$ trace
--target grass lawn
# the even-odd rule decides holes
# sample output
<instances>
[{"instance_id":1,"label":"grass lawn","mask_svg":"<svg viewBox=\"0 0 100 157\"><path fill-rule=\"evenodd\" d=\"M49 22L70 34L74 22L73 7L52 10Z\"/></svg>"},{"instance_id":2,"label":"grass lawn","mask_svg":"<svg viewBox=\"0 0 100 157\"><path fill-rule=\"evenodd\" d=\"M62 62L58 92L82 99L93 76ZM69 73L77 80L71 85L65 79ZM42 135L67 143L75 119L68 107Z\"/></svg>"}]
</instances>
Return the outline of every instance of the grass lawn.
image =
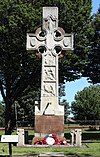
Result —
<instances>
[{"instance_id":1,"label":"grass lawn","mask_svg":"<svg viewBox=\"0 0 100 157\"><path fill-rule=\"evenodd\" d=\"M51 148L53 147L47 148L31 148L27 147L29 148L23 147L25 148L19 147L17 147L13 146L13 155L25 155L32 154L36 154L44 152L64 152L65 155L76 155L76 157L100 157L100 143L88 143L87 146L89 147L84 146L80 148L71 147L65 148ZM8 144L4 143L0 143L0 155L6 156L7 154L8 156Z\"/></svg>"},{"instance_id":2,"label":"grass lawn","mask_svg":"<svg viewBox=\"0 0 100 157\"><path fill-rule=\"evenodd\" d=\"M47 148L35 148L29 147L31 148L27 147L29 148L23 147L25 148L21 147L17 147L12 145L13 151L13 155L23 155L36 154L44 152L64 152L65 155L72 155L72 157L100 157L100 131L86 131L85 133L85 131L82 133L83 139L81 140L85 143L83 143L83 147L77 148L79 147L75 147L71 148L73 147L61 148L55 148L51 147ZM0 143L0 156L4 156L4 157L9 154L8 151L9 153L9 148L7 143ZM66 136L69 141L70 135L69 137L70 133L69 131L65 131ZM28 135L31 137L32 137L34 133L32 132L34 131L29 131ZM0 133L0 135L5 134L3 133L4 132Z\"/></svg>"}]
</instances>

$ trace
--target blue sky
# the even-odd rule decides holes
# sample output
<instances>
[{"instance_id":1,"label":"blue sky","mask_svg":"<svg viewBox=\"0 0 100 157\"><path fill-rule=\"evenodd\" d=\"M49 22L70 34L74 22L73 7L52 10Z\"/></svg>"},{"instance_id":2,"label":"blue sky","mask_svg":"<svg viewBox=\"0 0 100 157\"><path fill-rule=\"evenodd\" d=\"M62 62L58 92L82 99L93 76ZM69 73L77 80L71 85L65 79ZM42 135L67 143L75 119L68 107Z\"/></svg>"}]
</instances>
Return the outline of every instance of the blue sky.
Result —
<instances>
[{"instance_id":1,"label":"blue sky","mask_svg":"<svg viewBox=\"0 0 100 157\"><path fill-rule=\"evenodd\" d=\"M90 83L87 82L86 78L84 78L70 82L68 82L65 84L65 88L66 96L65 96L62 98L67 100L67 103L68 101L70 106L71 104L71 102L74 101L74 97L77 92L82 90L86 87L90 86Z\"/></svg>"},{"instance_id":2,"label":"blue sky","mask_svg":"<svg viewBox=\"0 0 100 157\"><path fill-rule=\"evenodd\" d=\"M92 13L96 13L98 9L100 6L100 0L92 0Z\"/></svg>"},{"instance_id":3,"label":"blue sky","mask_svg":"<svg viewBox=\"0 0 100 157\"><path fill-rule=\"evenodd\" d=\"M79 91L83 89L84 87L88 87L90 85L85 78L84 78L74 81L66 83L66 91L65 89L66 93L66 96L62 98L66 99L67 99L67 100L70 104L74 99L75 94ZM100 5L98 4L100 4L100 0L94 0L92 1L92 5L93 9L92 7L92 13L96 13ZM2 99L1 95L0 97L0 101Z\"/></svg>"}]
</instances>

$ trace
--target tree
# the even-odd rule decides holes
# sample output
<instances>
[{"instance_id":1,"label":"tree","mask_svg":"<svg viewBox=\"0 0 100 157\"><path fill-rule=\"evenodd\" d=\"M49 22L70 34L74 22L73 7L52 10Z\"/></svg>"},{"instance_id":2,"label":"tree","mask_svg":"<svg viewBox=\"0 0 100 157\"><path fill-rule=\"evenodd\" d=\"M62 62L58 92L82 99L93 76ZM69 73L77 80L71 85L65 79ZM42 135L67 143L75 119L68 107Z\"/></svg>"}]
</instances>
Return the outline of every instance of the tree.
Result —
<instances>
[{"instance_id":1,"label":"tree","mask_svg":"<svg viewBox=\"0 0 100 157\"><path fill-rule=\"evenodd\" d=\"M84 120L93 120L98 119L99 121L100 117L100 85L95 85L97 86L90 86L85 88L81 91L77 92L77 94L76 94L74 99L76 100L72 102L71 106L72 112L74 116L75 119Z\"/></svg>"},{"instance_id":2,"label":"tree","mask_svg":"<svg viewBox=\"0 0 100 157\"><path fill-rule=\"evenodd\" d=\"M4 106L2 102L0 102L0 127L4 127Z\"/></svg>"},{"instance_id":3,"label":"tree","mask_svg":"<svg viewBox=\"0 0 100 157\"><path fill-rule=\"evenodd\" d=\"M5 115L6 113L5 120L5 126L6 134L10 134L12 129L11 122L11 116L12 118L11 112L14 105L15 100L17 100L21 95L24 90L30 85L30 86L35 84L34 90L38 90L36 89L39 88L40 70L38 64L39 66L39 61L37 61L35 55L32 54L31 57L26 51L26 44L25 46L26 33L28 30L28 28L31 32L31 29L35 28L35 24L36 24L35 20L38 13L33 9L31 4L29 3L27 4L20 0L19 1L10 0L12 1L4 0L0 1L0 15L2 15L1 19L0 20L0 38L2 39L0 43L0 89L1 93L6 105L5 106ZM36 74L37 78L33 76L35 76ZM37 84L35 83L38 82Z\"/></svg>"},{"instance_id":4,"label":"tree","mask_svg":"<svg viewBox=\"0 0 100 157\"><path fill-rule=\"evenodd\" d=\"M60 103L60 105L64 106L64 121L66 124L66 118L67 120L68 116L70 113L69 108L70 110L69 104L64 98Z\"/></svg>"},{"instance_id":5,"label":"tree","mask_svg":"<svg viewBox=\"0 0 100 157\"><path fill-rule=\"evenodd\" d=\"M88 53L88 58L87 56L88 64L87 63L83 72L83 76L88 76L93 83L100 83L100 9L99 7L97 14L95 14L93 20L91 24L93 29L94 29L94 34L92 38L91 37L90 51Z\"/></svg>"},{"instance_id":6,"label":"tree","mask_svg":"<svg viewBox=\"0 0 100 157\"><path fill-rule=\"evenodd\" d=\"M65 96L66 95L65 90L65 84L61 83L59 85L59 102L61 100L62 96Z\"/></svg>"},{"instance_id":7,"label":"tree","mask_svg":"<svg viewBox=\"0 0 100 157\"><path fill-rule=\"evenodd\" d=\"M29 0L1 0L0 3L0 40L1 38L0 47L0 90L5 103L5 115L6 113L5 126L6 134L10 134L12 130L11 116L14 106L14 102L20 99L21 95L24 95L27 88L29 92L32 88L34 92L39 90L40 86L41 60L36 59L35 52L29 54L26 50L26 32L34 32L42 23L42 6L58 6L59 10L59 26L63 27L67 33L74 32L75 36L75 48L74 52L70 51L65 53L65 57L64 60L60 60L59 65L59 73L60 77L59 82L63 84L64 80L69 81L74 80L79 78L83 68L86 62L86 56L89 49L88 46L91 35L92 29L89 24L91 20L90 18L91 8L91 0L85 0L87 1L81 0L80 1L74 0L51 0L47 1L41 0L43 1Z\"/></svg>"},{"instance_id":8,"label":"tree","mask_svg":"<svg viewBox=\"0 0 100 157\"><path fill-rule=\"evenodd\" d=\"M39 101L40 99L40 91L34 91L34 90L33 88L29 89L31 88L28 89L28 87L21 95L21 96L18 100L16 105L17 119L15 120L20 121L26 121L33 126L34 124L35 108L35 101Z\"/></svg>"}]
</instances>

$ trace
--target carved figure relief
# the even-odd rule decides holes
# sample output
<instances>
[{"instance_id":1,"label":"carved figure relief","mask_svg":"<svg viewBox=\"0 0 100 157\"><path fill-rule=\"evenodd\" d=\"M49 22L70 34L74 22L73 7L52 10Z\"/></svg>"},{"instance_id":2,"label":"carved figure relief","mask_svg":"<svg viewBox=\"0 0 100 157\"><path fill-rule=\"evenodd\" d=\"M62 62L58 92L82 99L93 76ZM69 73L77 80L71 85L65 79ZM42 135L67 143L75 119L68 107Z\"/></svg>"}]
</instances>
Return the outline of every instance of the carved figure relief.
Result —
<instances>
[{"instance_id":1,"label":"carved figure relief","mask_svg":"<svg viewBox=\"0 0 100 157\"><path fill-rule=\"evenodd\" d=\"M45 83L44 88L44 92L43 96L55 96L55 90L53 84L49 84Z\"/></svg>"},{"instance_id":2,"label":"carved figure relief","mask_svg":"<svg viewBox=\"0 0 100 157\"><path fill-rule=\"evenodd\" d=\"M45 62L44 60L45 65L55 65L55 56L53 56L51 52L48 52L46 56L45 57Z\"/></svg>"},{"instance_id":3,"label":"carved figure relief","mask_svg":"<svg viewBox=\"0 0 100 157\"><path fill-rule=\"evenodd\" d=\"M56 27L56 22L53 18L52 15L50 15L47 20L47 29L50 30L48 31L52 33L53 32L55 27Z\"/></svg>"},{"instance_id":4,"label":"carved figure relief","mask_svg":"<svg viewBox=\"0 0 100 157\"><path fill-rule=\"evenodd\" d=\"M55 80L55 67L46 67L44 70L45 74L44 72L44 76L45 80L49 81L50 80Z\"/></svg>"}]
</instances>

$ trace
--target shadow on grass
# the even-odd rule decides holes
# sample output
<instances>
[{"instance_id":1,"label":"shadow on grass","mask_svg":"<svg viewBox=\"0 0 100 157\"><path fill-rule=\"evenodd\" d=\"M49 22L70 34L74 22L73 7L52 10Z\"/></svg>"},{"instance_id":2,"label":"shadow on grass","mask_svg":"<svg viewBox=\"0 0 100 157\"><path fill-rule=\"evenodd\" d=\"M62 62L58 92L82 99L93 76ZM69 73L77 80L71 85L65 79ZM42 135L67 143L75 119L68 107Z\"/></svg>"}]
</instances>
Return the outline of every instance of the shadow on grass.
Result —
<instances>
[{"instance_id":1,"label":"shadow on grass","mask_svg":"<svg viewBox=\"0 0 100 157\"><path fill-rule=\"evenodd\" d=\"M0 157L9 157L9 155L0 155Z\"/></svg>"},{"instance_id":2,"label":"shadow on grass","mask_svg":"<svg viewBox=\"0 0 100 157\"><path fill-rule=\"evenodd\" d=\"M81 155L70 153L71 154L67 154L66 157L95 157L88 154L81 154Z\"/></svg>"},{"instance_id":3,"label":"shadow on grass","mask_svg":"<svg viewBox=\"0 0 100 157\"><path fill-rule=\"evenodd\" d=\"M12 157L37 157L38 154L27 154L25 155L12 155ZM0 157L9 157L9 155L0 155Z\"/></svg>"},{"instance_id":4,"label":"shadow on grass","mask_svg":"<svg viewBox=\"0 0 100 157\"><path fill-rule=\"evenodd\" d=\"M67 157L81 157L79 155L71 153L70 153L65 156Z\"/></svg>"},{"instance_id":5,"label":"shadow on grass","mask_svg":"<svg viewBox=\"0 0 100 157\"><path fill-rule=\"evenodd\" d=\"M92 156L88 154L80 154L82 155L74 154L70 153L70 154L65 155L65 157L94 157L94 155ZM40 154L26 154L24 155L13 155L13 157L36 157ZM9 155L0 155L0 157L9 157ZM55 156L50 156L53 157ZM95 156L98 157L100 156Z\"/></svg>"},{"instance_id":6,"label":"shadow on grass","mask_svg":"<svg viewBox=\"0 0 100 157\"><path fill-rule=\"evenodd\" d=\"M95 140L99 141L100 139L100 133L93 133L92 131L90 132L82 133L82 140L87 140L85 141L90 140ZM71 138L71 134L69 133L65 133L64 135L66 139L70 140Z\"/></svg>"},{"instance_id":7,"label":"shadow on grass","mask_svg":"<svg viewBox=\"0 0 100 157\"><path fill-rule=\"evenodd\" d=\"M79 154L81 155L71 153L64 155L67 157L94 157L94 155L84 154ZM96 157L100 157L100 156L96 156Z\"/></svg>"}]
</instances>

